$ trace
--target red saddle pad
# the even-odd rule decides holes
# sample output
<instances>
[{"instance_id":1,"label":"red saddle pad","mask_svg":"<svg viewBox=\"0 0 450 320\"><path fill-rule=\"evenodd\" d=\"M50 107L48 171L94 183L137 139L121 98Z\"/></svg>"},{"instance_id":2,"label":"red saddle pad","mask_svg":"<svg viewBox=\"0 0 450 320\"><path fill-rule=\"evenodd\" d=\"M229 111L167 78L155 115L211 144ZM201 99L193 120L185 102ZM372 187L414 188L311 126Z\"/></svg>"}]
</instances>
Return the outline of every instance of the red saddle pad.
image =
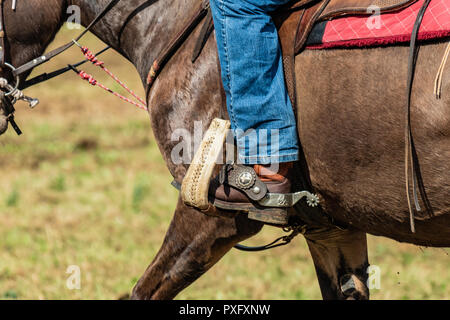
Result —
<instances>
[{"instance_id":1,"label":"red saddle pad","mask_svg":"<svg viewBox=\"0 0 450 320\"><path fill-rule=\"evenodd\" d=\"M412 31L418 12L423 4L424 0L421 0L405 9L392 13L368 16L352 16L343 18L339 18L319 24L314 29L308 41L307 49L318 49L352 47L364 47L379 46L406 42L410 41ZM419 33L419 40L424 40L448 37L450 36L450 0L432 0L425 14Z\"/></svg>"}]
</instances>

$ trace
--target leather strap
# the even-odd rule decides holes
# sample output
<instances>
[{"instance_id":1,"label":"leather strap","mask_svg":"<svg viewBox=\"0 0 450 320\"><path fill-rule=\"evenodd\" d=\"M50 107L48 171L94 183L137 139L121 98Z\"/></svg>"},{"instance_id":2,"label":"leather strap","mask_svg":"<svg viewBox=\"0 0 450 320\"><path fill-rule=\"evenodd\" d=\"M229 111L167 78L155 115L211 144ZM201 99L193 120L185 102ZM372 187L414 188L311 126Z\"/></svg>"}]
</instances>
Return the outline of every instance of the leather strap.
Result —
<instances>
[{"instance_id":1,"label":"leather strap","mask_svg":"<svg viewBox=\"0 0 450 320\"><path fill-rule=\"evenodd\" d=\"M3 13L4 11L4 1L2 0L0 0L0 65L1 63L0 67L3 67L5 64L5 40L4 21Z\"/></svg>"},{"instance_id":2,"label":"leather strap","mask_svg":"<svg viewBox=\"0 0 450 320\"><path fill-rule=\"evenodd\" d=\"M12 72L14 77L15 77L24 73L50 60L56 56L64 52L68 49L74 45L74 42L70 42L46 54L27 63L17 68Z\"/></svg>"},{"instance_id":3,"label":"leather strap","mask_svg":"<svg viewBox=\"0 0 450 320\"><path fill-rule=\"evenodd\" d=\"M225 164L222 168L219 175L219 184L226 184L239 190L245 193L251 200L258 201L264 198L268 191L266 184L261 181L258 177L255 171L252 167L236 164Z\"/></svg>"},{"instance_id":4,"label":"leather strap","mask_svg":"<svg viewBox=\"0 0 450 320\"><path fill-rule=\"evenodd\" d=\"M309 7L304 9L304 12L299 23L298 28L296 34L295 46L294 50L295 54L299 54L304 48L307 39L314 25L317 21L319 17L327 6L330 0L325 0L316 3Z\"/></svg>"},{"instance_id":5,"label":"leather strap","mask_svg":"<svg viewBox=\"0 0 450 320\"><path fill-rule=\"evenodd\" d=\"M379 7L381 13L385 13L400 10L409 6L418 1L419 0L371 0L367 1L357 0L331 0L325 9L322 13L320 17L320 21L327 20L337 17L341 17L347 15L365 15L372 14L366 10L371 6Z\"/></svg>"},{"instance_id":6,"label":"leather strap","mask_svg":"<svg viewBox=\"0 0 450 320\"><path fill-rule=\"evenodd\" d=\"M295 114L297 110L295 75L295 39L297 26L305 10L291 10L289 11L281 11L273 17L275 23L277 27L282 51L283 66L286 86L294 112Z\"/></svg>"},{"instance_id":7,"label":"leather strap","mask_svg":"<svg viewBox=\"0 0 450 320\"><path fill-rule=\"evenodd\" d=\"M34 77L33 78L26 81L22 84L19 87L20 91L30 87L49 80L65 73L84 64L90 60L86 59L77 63L69 65L66 67L64 67L49 73L44 73ZM111 48L112 47L108 46L103 49L95 54L96 58L97 57L105 52Z\"/></svg>"},{"instance_id":8,"label":"leather strap","mask_svg":"<svg viewBox=\"0 0 450 320\"><path fill-rule=\"evenodd\" d=\"M433 216L433 210L425 190L418 157L413 138L411 123L411 112L412 92L416 65L418 52L417 40L421 24L425 13L431 1L432 0L425 0L417 16L413 29L411 37L408 66L407 89L407 97L405 127L405 182L410 218L410 226L413 233L415 232L414 212L412 200L410 196L410 180L412 184L414 203L417 211L421 211L417 195L417 188L418 188L427 212L431 216Z\"/></svg>"},{"instance_id":9,"label":"leather strap","mask_svg":"<svg viewBox=\"0 0 450 320\"><path fill-rule=\"evenodd\" d=\"M4 109L7 120L11 125L17 134L17 135L21 135L23 133L22 132L18 126L15 121L14 115L15 109L13 104L10 99L10 97L5 96L4 92L0 90L0 99L2 106Z\"/></svg>"},{"instance_id":10,"label":"leather strap","mask_svg":"<svg viewBox=\"0 0 450 320\"><path fill-rule=\"evenodd\" d=\"M209 8L209 0L202 1L200 8L196 12L194 16L187 22L185 26L173 39L166 48L153 63L148 73L147 80L146 96L147 98L153 84L155 80L158 76L164 67L170 59L178 50L206 15Z\"/></svg>"},{"instance_id":11,"label":"leather strap","mask_svg":"<svg viewBox=\"0 0 450 320\"><path fill-rule=\"evenodd\" d=\"M208 8L206 17L196 44L193 53L192 60L191 58L192 63L195 63L206 43L209 37L212 33L214 31L214 27L211 9L209 8Z\"/></svg>"},{"instance_id":12,"label":"leather strap","mask_svg":"<svg viewBox=\"0 0 450 320\"><path fill-rule=\"evenodd\" d=\"M13 74L15 77L24 73L44 63L49 61L56 56L64 52L68 49L72 47L76 42L72 41L54 50L19 67L14 70ZM99 22L105 15L117 5L120 0L111 0L108 5L104 8L86 28L74 41L78 41Z\"/></svg>"}]
</instances>

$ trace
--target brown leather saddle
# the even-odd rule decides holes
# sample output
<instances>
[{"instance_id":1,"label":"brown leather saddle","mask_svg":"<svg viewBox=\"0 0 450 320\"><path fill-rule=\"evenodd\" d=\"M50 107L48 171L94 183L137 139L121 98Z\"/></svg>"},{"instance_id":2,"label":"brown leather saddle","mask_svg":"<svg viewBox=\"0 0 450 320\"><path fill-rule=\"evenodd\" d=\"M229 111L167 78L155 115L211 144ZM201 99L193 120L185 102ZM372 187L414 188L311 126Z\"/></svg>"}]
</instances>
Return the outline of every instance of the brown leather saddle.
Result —
<instances>
[{"instance_id":1,"label":"brown leather saddle","mask_svg":"<svg viewBox=\"0 0 450 320\"><path fill-rule=\"evenodd\" d=\"M371 8L377 8L380 14L401 10L417 2L419 0L293 0L292 2L274 12L272 17L277 27L283 54L283 62L286 84L290 99L295 113L297 108L295 77L295 56L301 53L305 48L308 37L316 24L326 20L353 15L373 15ZM209 7L209 0L203 0L203 4L202 9L207 8L208 13L192 56L192 62L194 62L200 54L204 45L214 29L211 13ZM168 50L163 56L155 61L157 67L153 67L149 74L149 88L158 74L161 67L159 62L167 60L167 56L172 51ZM310 180L305 177L305 181ZM191 29L185 28L190 31Z\"/></svg>"},{"instance_id":2,"label":"brown leather saddle","mask_svg":"<svg viewBox=\"0 0 450 320\"><path fill-rule=\"evenodd\" d=\"M294 66L295 56L303 50L308 37L316 23L338 17L353 15L371 15L374 7L378 8L379 14L404 9L419 0L294 0L273 13L273 19L277 27L283 54L283 62L287 87L292 104L296 110ZM193 64L200 54L207 40L214 30L213 21L209 6L209 0L203 0L198 11L158 57L153 63L147 77L147 95L156 79L166 64L197 26L204 20L192 57Z\"/></svg>"},{"instance_id":3,"label":"brown leather saddle","mask_svg":"<svg viewBox=\"0 0 450 320\"><path fill-rule=\"evenodd\" d=\"M403 9L418 1L416 0L324 0L320 1L314 0L301 0L290 4L276 12L273 17L278 29L283 55L283 61L284 65L286 82L291 100L294 106L296 105L295 92L295 70L294 66L295 60L295 56L304 50L307 39L316 23L334 18L352 15L369 15L373 14L371 8L379 8L379 12L383 13L395 11Z\"/></svg>"},{"instance_id":4,"label":"brown leather saddle","mask_svg":"<svg viewBox=\"0 0 450 320\"><path fill-rule=\"evenodd\" d=\"M330 20L339 17L354 15L373 15L371 8L377 8L380 14L391 12L403 9L417 2L419 0L294 0L273 13L273 19L277 27L283 54L283 60L286 82L290 98L295 109L296 103L294 67L295 56L303 51L308 38L315 24L326 20ZM199 55L207 39L214 29L212 21L212 17L209 12L198 40L192 59L193 62ZM204 0L204 8L208 6L209 0ZM166 59L157 59L160 61Z\"/></svg>"}]
</instances>

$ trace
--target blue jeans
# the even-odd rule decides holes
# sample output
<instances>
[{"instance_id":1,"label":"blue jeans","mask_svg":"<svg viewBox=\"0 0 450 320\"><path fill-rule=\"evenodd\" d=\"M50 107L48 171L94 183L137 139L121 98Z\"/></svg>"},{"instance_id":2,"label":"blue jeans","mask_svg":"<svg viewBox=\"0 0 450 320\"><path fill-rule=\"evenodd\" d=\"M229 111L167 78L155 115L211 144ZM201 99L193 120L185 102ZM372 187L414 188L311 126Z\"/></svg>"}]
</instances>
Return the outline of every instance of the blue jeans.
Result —
<instances>
[{"instance_id":1,"label":"blue jeans","mask_svg":"<svg viewBox=\"0 0 450 320\"><path fill-rule=\"evenodd\" d=\"M239 159L243 164L263 164L296 161L299 156L299 146L295 118L285 83L282 61L282 55L277 31L269 13L291 0L210 0L211 6L215 26L222 80L226 95L227 107L232 127L237 143Z\"/></svg>"}]
</instances>

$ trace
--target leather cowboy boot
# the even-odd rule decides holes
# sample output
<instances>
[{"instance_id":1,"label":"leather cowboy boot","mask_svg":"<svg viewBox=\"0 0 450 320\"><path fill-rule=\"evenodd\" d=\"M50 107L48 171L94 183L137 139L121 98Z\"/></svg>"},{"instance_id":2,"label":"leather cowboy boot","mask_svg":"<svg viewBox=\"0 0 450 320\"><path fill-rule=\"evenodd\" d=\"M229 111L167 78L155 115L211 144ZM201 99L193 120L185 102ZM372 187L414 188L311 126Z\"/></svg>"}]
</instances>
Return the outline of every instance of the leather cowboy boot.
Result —
<instances>
[{"instance_id":1,"label":"leather cowboy boot","mask_svg":"<svg viewBox=\"0 0 450 320\"><path fill-rule=\"evenodd\" d=\"M265 194L270 193L285 194L291 192L291 188L293 175L293 162L280 163L278 172L271 172L270 166L262 165L244 166L232 167L233 172L231 172L225 167L219 176L211 182L210 195L214 197L214 202L218 207L227 208L231 210L245 210L256 205L255 202L261 200Z\"/></svg>"}]
</instances>

